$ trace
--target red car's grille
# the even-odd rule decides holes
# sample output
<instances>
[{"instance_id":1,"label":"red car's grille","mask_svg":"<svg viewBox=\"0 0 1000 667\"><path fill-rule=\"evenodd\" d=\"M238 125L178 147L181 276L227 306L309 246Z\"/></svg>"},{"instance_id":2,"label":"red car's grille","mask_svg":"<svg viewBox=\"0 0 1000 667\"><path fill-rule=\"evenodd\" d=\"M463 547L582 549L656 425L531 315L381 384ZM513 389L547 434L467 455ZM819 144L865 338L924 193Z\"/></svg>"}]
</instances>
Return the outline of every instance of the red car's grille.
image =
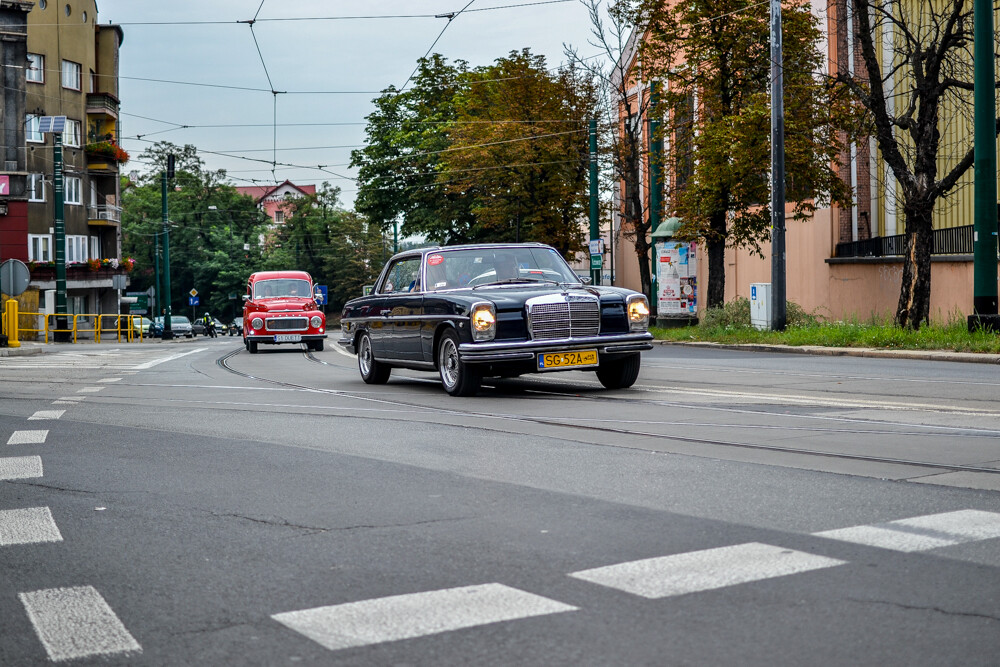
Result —
<instances>
[{"instance_id":1,"label":"red car's grille","mask_svg":"<svg viewBox=\"0 0 1000 667\"><path fill-rule=\"evenodd\" d=\"M304 317L284 317L282 318L269 318L265 320L265 329L268 331L304 331L308 329L308 318Z\"/></svg>"}]
</instances>

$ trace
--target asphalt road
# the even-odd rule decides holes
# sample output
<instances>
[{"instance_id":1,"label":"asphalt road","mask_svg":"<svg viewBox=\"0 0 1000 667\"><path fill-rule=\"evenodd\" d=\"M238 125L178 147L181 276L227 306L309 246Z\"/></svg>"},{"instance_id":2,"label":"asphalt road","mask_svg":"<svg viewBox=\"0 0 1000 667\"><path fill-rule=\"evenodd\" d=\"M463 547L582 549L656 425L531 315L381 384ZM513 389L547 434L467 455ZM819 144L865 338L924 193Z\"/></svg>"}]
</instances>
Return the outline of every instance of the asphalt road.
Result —
<instances>
[{"instance_id":1,"label":"asphalt road","mask_svg":"<svg viewBox=\"0 0 1000 667\"><path fill-rule=\"evenodd\" d=\"M42 355L0 358L0 615L0 664L243 665L718 665L997 665L1000 652L1000 372L988 365L738 352L673 346L646 352L639 383L628 391L605 392L590 373L562 373L496 382L472 398L449 398L432 375L398 370L383 388L362 384L353 359L331 345L317 354L287 346L249 355L232 337L125 345L91 344L48 346Z\"/></svg>"}]
</instances>

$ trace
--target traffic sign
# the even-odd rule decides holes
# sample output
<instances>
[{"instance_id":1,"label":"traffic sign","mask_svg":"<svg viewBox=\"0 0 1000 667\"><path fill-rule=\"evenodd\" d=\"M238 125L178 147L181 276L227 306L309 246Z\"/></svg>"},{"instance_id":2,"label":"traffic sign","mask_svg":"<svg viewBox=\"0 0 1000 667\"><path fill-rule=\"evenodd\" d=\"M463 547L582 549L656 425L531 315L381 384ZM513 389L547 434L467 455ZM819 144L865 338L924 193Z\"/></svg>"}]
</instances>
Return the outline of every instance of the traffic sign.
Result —
<instances>
[{"instance_id":1,"label":"traffic sign","mask_svg":"<svg viewBox=\"0 0 1000 667\"><path fill-rule=\"evenodd\" d=\"M198 292L196 289L192 288L189 293L191 297L196 297L198 296Z\"/></svg>"},{"instance_id":2,"label":"traffic sign","mask_svg":"<svg viewBox=\"0 0 1000 667\"><path fill-rule=\"evenodd\" d=\"M191 296L190 298L189 296L189 305L191 306L195 306L199 305L200 300L199 297L195 296Z\"/></svg>"},{"instance_id":3,"label":"traffic sign","mask_svg":"<svg viewBox=\"0 0 1000 667\"><path fill-rule=\"evenodd\" d=\"M15 259L9 259L0 264L0 289L5 294L12 296L17 296L23 293L27 288L30 281L30 273L27 267L22 261Z\"/></svg>"},{"instance_id":4,"label":"traffic sign","mask_svg":"<svg viewBox=\"0 0 1000 667\"><path fill-rule=\"evenodd\" d=\"M601 270L603 263L603 255L595 254L590 256L591 261L590 266L591 270Z\"/></svg>"},{"instance_id":5,"label":"traffic sign","mask_svg":"<svg viewBox=\"0 0 1000 667\"><path fill-rule=\"evenodd\" d=\"M324 285L314 285L314 298L318 305L326 305L328 301L328 287Z\"/></svg>"}]
</instances>

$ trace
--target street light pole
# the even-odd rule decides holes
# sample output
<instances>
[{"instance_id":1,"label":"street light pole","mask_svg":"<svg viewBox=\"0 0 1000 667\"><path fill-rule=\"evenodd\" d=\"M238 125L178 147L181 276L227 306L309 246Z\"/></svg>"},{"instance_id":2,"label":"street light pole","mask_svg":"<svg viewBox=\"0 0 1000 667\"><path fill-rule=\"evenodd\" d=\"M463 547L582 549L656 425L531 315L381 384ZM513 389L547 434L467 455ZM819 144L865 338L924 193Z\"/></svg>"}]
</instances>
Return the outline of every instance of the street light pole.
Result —
<instances>
[{"instance_id":1,"label":"street light pole","mask_svg":"<svg viewBox=\"0 0 1000 667\"><path fill-rule=\"evenodd\" d=\"M168 158L168 170L161 173L161 208L163 232L163 295L165 308L162 338L166 340L172 339L174 335L172 331L171 320L172 311L171 306L170 272L169 259L169 231L167 198L168 178L172 175L173 157L171 154Z\"/></svg>"},{"instance_id":2,"label":"street light pole","mask_svg":"<svg viewBox=\"0 0 1000 667\"><path fill-rule=\"evenodd\" d=\"M770 330L783 331L787 324L786 301L785 227L785 172L784 147L783 66L781 0L770 0L771 80L770 96L771 104L771 242L771 307Z\"/></svg>"}]
</instances>

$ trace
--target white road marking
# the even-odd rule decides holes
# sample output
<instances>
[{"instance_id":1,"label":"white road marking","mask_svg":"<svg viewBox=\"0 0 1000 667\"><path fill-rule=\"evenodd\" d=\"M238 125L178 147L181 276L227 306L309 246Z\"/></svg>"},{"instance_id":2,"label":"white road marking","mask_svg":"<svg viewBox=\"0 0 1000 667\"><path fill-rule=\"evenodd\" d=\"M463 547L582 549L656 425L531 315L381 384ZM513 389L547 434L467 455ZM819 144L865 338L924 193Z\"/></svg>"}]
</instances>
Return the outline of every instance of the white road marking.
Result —
<instances>
[{"instance_id":1,"label":"white road marking","mask_svg":"<svg viewBox=\"0 0 1000 667\"><path fill-rule=\"evenodd\" d=\"M118 382L122 380L122 378L118 377L114 378L106 378L98 380L98 383L111 383Z\"/></svg>"},{"instance_id":2,"label":"white road marking","mask_svg":"<svg viewBox=\"0 0 1000 667\"><path fill-rule=\"evenodd\" d=\"M816 536L905 552L923 551L945 546L1000 537L1000 514L974 510L958 511L922 516L879 524L859 526L812 533Z\"/></svg>"},{"instance_id":3,"label":"white road marking","mask_svg":"<svg viewBox=\"0 0 1000 667\"><path fill-rule=\"evenodd\" d=\"M65 397L60 397L59 400L61 401L74 402L74 403L82 401L86 398L85 397L77 396L69 396Z\"/></svg>"},{"instance_id":4,"label":"white road marking","mask_svg":"<svg viewBox=\"0 0 1000 667\"><path fill-rule=\"evenodd\" d=\"M62 541L62 537L48 507L38 507L12 510L0 510L0 546Z\"/></svg>"},{"instance_id":5,"label":"white road marking","mask_svg":"<svg viewBox=\"0 0 1000 667\"><path fill-rule=\"evenodd\" d=\"M79 388L78 393L96 393L102 391L105 387L84 387L80 389Z\"/></svg>"},{"instance_id":6,"label":"white road marking","mask_svg":"<svg viewBox=\"0 0 1000 667\"><path fill-rule=\"evenodd\" d=\"M331 347L336 351L342 355L352 359L356 359L356 355L349 352L345 349L338 343L334 343Z\"/></svg>"},{"instance_id":7,"label":"white road marking","mask_svg":"<svg viewBox=\"0 0 1000 667\"><path fill-rule=\"evenodd\" d=\"M20 599L37 634L52 661L59 661L132 652L141 652L142 648L127 630L101 595L91 586L48 589L19 594Z\"/></svg>"},{"instance_id":8,"label":"white road marking","mask_svg":"<svg viewBox=\"0 0 1000 667\"><path fill-rule=\"evenodd\" d=\"M36 478L43 476L42 460L40 456L28 456L26 457L8 457L0 458L0 480L6 480Z\"/></svg>"},{"instance_id":9,"label":"white road marking","mask_svg":"<svg viewBox=\"0 0 1000 667\"><path fill-rule=\"evenodd\" d=\"M160 364L186 356L204 351L209 348L198 348L193 350L168 356L166 357L154 360L132 367L135 370L143 370L148 369Z\"/></svg>"},{"instance_id":10,"label":"white road marking","mask_svg":"<svg viewBox=\"0 0 1000 667\"><path fill-rule=\"evenodd\" d=\"M497 583L492 583L420 593L401 595L278 614L271 618L331 650L337 650L417 637L505 621L577 610L572 606Z\"/></svg>"},{"instance_id":11,"label":"white road marking","mask_svg":"<svg viewBox=\"0 0 1000 667\"><path fill-rule=\"evenodd\" d=\"M576 572L569 575L573 577L647 598L654 599L703 591L841 565L844 561L761 543L747 543L738 545L634 561Z\"/></svg>"},{"instance_id":12,"label":"white road marking","mask_svg":"<svg viewBox=\"0 0 1000 667\"><path fill-rule=\"evenodd\" d=\"M28 420L58 420L65 412L65 410L50 410L46 411L36 411L32 416L28 417Z\"/></svg>"},{"instance_id":13,"label":"white road marking","mask_svg":"<svg viewBox=\"0 0 1000 667\"><path fill-rule=\"evenodd\" d=\"M48 430L19 430L12 433L7 442L8 445L33 444L40 444L46 441Z\"/></svg>"}]
</instances>

